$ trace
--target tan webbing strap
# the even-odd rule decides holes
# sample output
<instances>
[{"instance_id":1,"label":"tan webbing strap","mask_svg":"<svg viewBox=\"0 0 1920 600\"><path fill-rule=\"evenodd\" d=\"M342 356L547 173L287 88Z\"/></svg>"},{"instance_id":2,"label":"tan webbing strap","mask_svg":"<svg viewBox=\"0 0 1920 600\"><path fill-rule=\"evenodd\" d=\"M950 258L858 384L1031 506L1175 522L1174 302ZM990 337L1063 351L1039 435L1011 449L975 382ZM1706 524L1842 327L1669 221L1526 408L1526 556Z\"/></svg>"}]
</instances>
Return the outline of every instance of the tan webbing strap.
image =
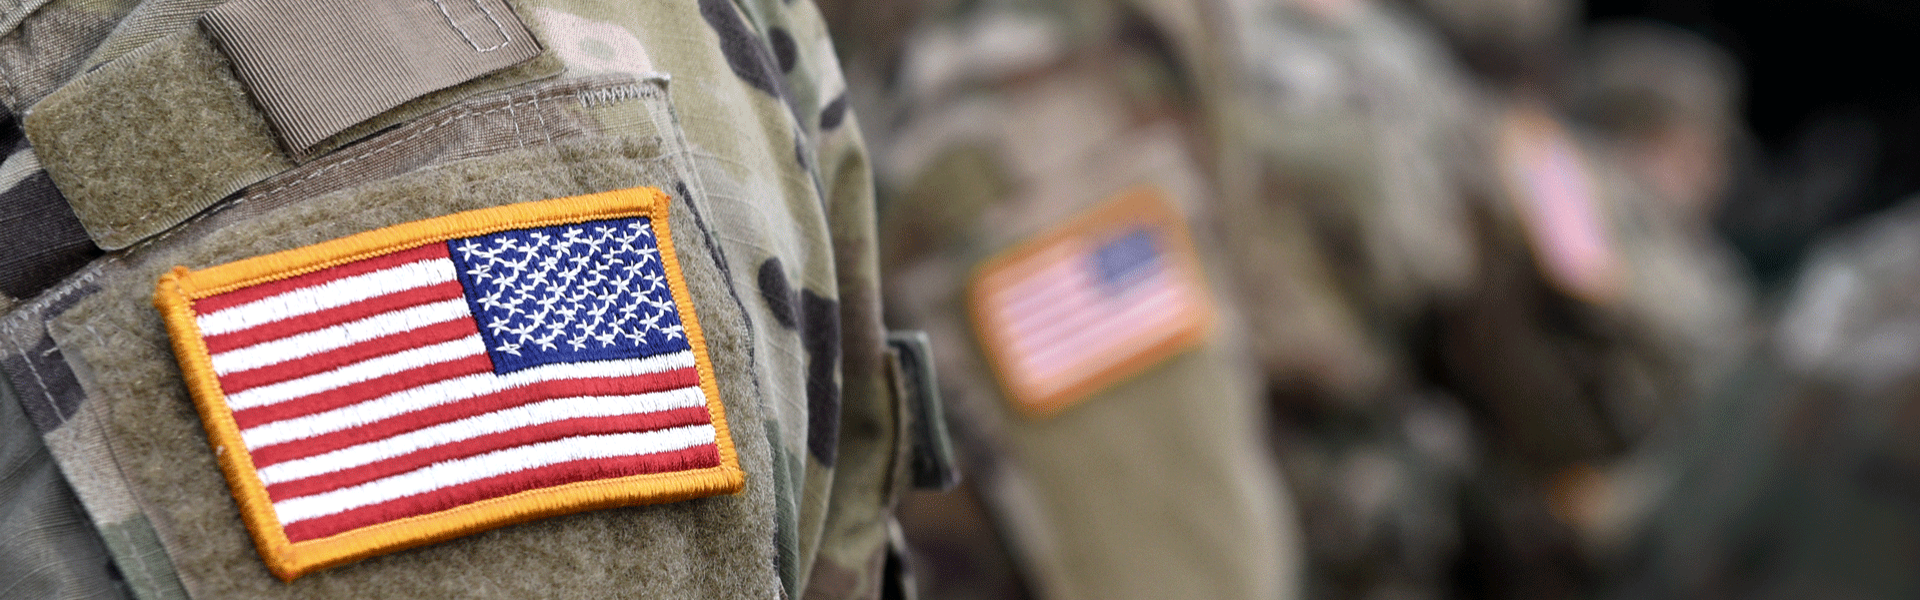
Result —
<instances>
[{"instance_id":1,"label":"tan webbing strap","mask_svg":"<svg viewBox=\"0 0 1920 600\"><path fill-rule=\"evenodd\" d=\"M534 33L503 0L357 0L326 2L243 0L207 13L202 26L178 31L131 51L70 82L32 107L22 124L52 182L66 198L90 237L103 249L120 250L174 227L229 195L317 155L470 96L557 75L565 66L555 57L543 54Z\"/></svg>"},{"instance_id":2,"label":"tan webbing strap","mask_svg":"<svg viewBox=\"0 0 1920 600\"><path fill-rule=\"evenodd\" d=\"M202 19L291 151L301 154L336 133L414 98L520 63L538 55L541 49L512 10L499 0L344 0L330 3L305 0L239 0L209 11Z\"/></svg>"}]
</instances>

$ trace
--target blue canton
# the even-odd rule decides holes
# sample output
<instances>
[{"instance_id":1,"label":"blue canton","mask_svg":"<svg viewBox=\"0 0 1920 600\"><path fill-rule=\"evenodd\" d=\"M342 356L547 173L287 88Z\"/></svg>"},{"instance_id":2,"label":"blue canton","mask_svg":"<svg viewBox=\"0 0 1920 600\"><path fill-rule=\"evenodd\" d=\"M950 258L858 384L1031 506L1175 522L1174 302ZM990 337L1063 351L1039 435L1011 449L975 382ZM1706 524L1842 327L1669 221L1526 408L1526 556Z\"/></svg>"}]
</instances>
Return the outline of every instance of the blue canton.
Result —
<instances>
[{"instance_id":1,"label":"blue canton","mask_svg":"<svg viewBox=\"0 0 1920 600\"><path fill-rule=\"evenodd\" d=\"M515 230L448 241L449 250L496 373L505 373L543 364L633 358L686 350L690 348L670 287L650 219L641 217Z\"/></svg>"},{"instance_id":2,"label":"blue canton","mask_svg":"<svg viewBox=\"0 0 1920 600\"><path fill-rule=\"evenodd\" d=\"M1140 227L1106 242L1096 249L1091 257L1094 271L1103 290L1111 294L1121 293L1147 277L1158 272L1162 256L1157 232L1147 227Z\"/></svg>"}]
</instances>

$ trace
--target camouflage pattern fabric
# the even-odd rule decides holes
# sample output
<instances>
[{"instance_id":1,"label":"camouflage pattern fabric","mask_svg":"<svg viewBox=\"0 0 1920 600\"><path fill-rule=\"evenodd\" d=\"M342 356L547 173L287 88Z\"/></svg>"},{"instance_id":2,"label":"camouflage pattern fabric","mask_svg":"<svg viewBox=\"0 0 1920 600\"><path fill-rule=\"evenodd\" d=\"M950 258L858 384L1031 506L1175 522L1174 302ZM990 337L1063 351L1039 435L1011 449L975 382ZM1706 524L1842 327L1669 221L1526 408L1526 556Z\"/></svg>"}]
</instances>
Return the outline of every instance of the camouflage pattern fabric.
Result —
<instances>
[{"instance_id":1,"label":"camouflage pattern fabric","mask_svg":"<svg viewBox=\"0 0 1920 600\"><path fill-rule=\"evenodd\" d=\"M251 185L183 224L91 263L46 291L26 297L5 316L0 364L135 597L611 596L860 598L880 596L888 560L890 505L904 484L902 408L886 380L868 160L821 17L811 3L708 0L646 5L560 0L515 3L564 72L555 78L457 101ZM703 321L713 314L716 363L748 475L748 490L739 496L580 514L504 529L334 569L283 586L260 566L211 459L146 296L159 269L179 262L197 267L457 210L645 184L659 186L687 204L675 217ZM172 35L191 35L195 17L213 3L152 1L135 6L58 0L8 17L0 48L7 104L16 114L64 83L84 61L132 60Z\"/></svg>"}]
</instances>

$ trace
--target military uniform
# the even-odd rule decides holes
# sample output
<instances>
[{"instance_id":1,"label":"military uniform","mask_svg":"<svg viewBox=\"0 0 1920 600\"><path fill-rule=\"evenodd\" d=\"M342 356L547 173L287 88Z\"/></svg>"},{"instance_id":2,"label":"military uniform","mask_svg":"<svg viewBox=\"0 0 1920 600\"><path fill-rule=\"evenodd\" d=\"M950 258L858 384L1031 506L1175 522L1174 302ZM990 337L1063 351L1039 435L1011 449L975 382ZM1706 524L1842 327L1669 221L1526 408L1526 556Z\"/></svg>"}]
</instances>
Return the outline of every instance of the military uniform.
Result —
<instances>
[{"instance_id":1,"label":"military uniform","mask_svg":"<svg viewBox=\"0 0 1920 600\"><path fill-rule=\"evenodd\" d=\"M1497 572L1511 567L1542 575L1537 582L1520 583L1514 594L1537 595L1524 585L1551 586L1558 593L1577 593L1615 554L1660 479L1636 455L1643 446L1673 430L1675 420L1719 384L1754 335L1749 285L1740 266L1706 229L1689 199L1668 196L1618 125L1596 120L1575 121L1548 99L1548 90L1601 88L1592 71L1556 69L1556 60L1570 53L1550 40L1495 36L1458 43L1534 47L1534 59L1507 72L1486 66L1488 104L1478 133L1486 160L1475 179L1482 225L1483 289L1443 314L1438 355L1455 390L1488 421L1490 475L1475 485L1491 504L1508 507L1484 530L1496 551L1478 563ZM1644 95L1607 97L1577 92L1579 116L1599 115L1602 102L1627 111L1644 107ZM1658 61L1641 72L1663 72L1697 62ZM1720 177L1725 164L1699 164L1697 178ZM1718 73L1673 78L1696 84L1723 81Z\"/></svg>"},{"instance_id":2,"label":"military uniform","mask_svg":"<svg viewBox=\"0 0 1920 600\"><path fill-rule=\"evenodd\" d=\"M906 522L908 540L927 549L929 593L939 597L989 596L1022 585L981 585L1010 566L1033 596L1044 598L1269 598L1296 595L1298 560L1290 505L1261 434L1262 407L1216 245L1210 230L1213 188L1205 177L1191 77L1202 62L1199 14L1190 7L1154 4L990 2L927 8L920 26L897 42L898 57L888 56L888 40L850 51L852 70L889 74L893 86L872 113L888 115L875 132L888 312L897 325L928 329L938 349L944 399L951 405L970 488L980 504L928 497L908 511L928 520ZM1184 290L1211 298L1180 307L1219 315L1196 342L1174 353L1152 353L1137 338L1114 350L1080 331L1126 332L1150 327L1163 312L1105 321L1125 308L1099 303L1078 312L1055 308L1073 293L1034 291L1047 304L1019 309L1040 319L1103 323L1041 333L1047 340L1082 340L1057 352L1076 361L1108 352L1147 352L1143 367L1076 393L1067 405L1036 408L1008 364L1022 361L1018 344L1001 344L992 297L1023 287L994 283L1051 241L1082 235L1100 250L1082 264L1097 264L1127 236L1081 225L1114 215L1115 206L1177 214L1187 226L1151 227L1163 259L1175 261L1173 237L1191 238L1206 282ZM981 510L992 529L967 531L943 520ZM1093 274L1091 287L1126 287ZM1005 563L991 559L994 549L1012 556Z\"/></svg>"},{"instance_id":3,"label":"military uniform","mask_svg":"<svg viewBox=\"0 0 1920 600\"><path fill-rule=\"evenodd\" d=\"M1915 364L1913 324L1918 213L1912 200L1833 234L1815 246L1784 297L1781 315L1762 345L1744 359L1737 375L1681 418L1679 432L1650 448L1645 461L1661 476L1646 517L1634 531L1613 597L1905 597L1920 588L1912 572L1899 557L1913 545L1912 489Z\"/></svg>"},{"instance_id":4,"label":"military uniform","mask_svg":"<svg viewBox=\"0 0 1920 600\"><path fill-rule=\"evenodd\" d=\"M29 251L11 253L1 276L15 305L4 318L0 369L28 419L8 419L9 457L29 450L35 431L62 475L13 498L36 507L11 526L66 532L72 542L20 549L21 565L69 565L8 571L11 589L81 594L109 580L138 598L452 596L876 597L883 591L892 499L910 480L913 414L880 322L871 187L864 150L820 16L810 3L704 1L637 7L596 2L410 3L343 9L246 2L114 2L13 2L0 21L0 96L31 144L8 155L0 220L9 244L38 239ZM328 568L282 584L264 569L217 464L229 449L211 450L150 297L157 278L175 264L197 269L453 213L631 188L646 185L670 199L684 305L698 307L717 405L723 405L745 487L737 493L550 517ZM331 52L366 72L333 73L333 84L303 77L315 52ZM98 532L91 542L72 525L78 513ZM70 484L80 504L63 503L58 478Z\"/></svg>"},{"instance_id":5,"label":"military uniform","mask_svg":"<svg viewBox=\"0 0 1920 600\"><path fill-rule=\"evenodd\" d=\"M1220 18L1224 73L1211 128L1217 132L1223 232L1275 404L1280 451L1303 508L1313 594L1340 597L1435 594L1444 589L1462 543L1458 490L1479 460L1469 413L1423 369L1425 329L1436 307L1459 298L1475 286L1481 261L1468 191L1472 91L1463 72L1431 31L1396 4L1370 2L1235 3Z\"/></svg>"},{"instance_id":6,"label":"military uniform","mask_svg":"<svg viewBox=\"0 0 1920 600\"><path fill-rule=\"evenodd\" d=\"M1777 319L1734 357L1737 368L1676 411L1668 425L1619 470L1639 475L1607 478L1601 505L1627 505L1614 533L1620 549L1614 597L1904 597L1915 592L1912 571L1887 558L1912 545L1911 511L1910 470L1914 367L1910 327L1915 249L1915 208L1911 201L1831 235L1812 249L1799 273L1781 293ZM1625 24L1597 32L1586 56L1577 112L1614 138L1626 168L1640 172L1648 193L1684 235L1701 235L1728 182L1724 164L1738 155L1743 136L1730 109L1738 97L1738 77L1725 53L1690 34L1657 24ZM1706 315L1745 308L1735 302L1688 302L1664 314L1691 315L1685 322L1712 322ZM1710 244L1705 252L1669 253L1666 260L1711 265L1724 250ZM1723 344L1745 341L1734 327L1695 337ZM1693 284L1725 285L1703 276Z\"/></svg>"}]
</instances>

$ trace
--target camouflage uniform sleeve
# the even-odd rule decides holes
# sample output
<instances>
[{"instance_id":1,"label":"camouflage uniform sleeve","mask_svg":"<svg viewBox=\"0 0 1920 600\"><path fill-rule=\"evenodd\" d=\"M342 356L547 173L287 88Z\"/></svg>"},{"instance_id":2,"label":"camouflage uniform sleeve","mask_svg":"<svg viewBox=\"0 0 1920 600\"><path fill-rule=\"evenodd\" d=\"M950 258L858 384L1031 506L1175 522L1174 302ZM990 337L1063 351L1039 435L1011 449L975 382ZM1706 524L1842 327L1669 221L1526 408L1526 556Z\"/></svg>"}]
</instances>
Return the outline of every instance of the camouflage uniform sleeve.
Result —
<instances>
[{"instance_id":1,"label":"camouflage uniform sleeve","mask_svg":"<svg viewBox=\"0 0 1920 600\"><path fill-rule=\"evenodd\" d=\"M811 143L833 246L836 278L840 293L838 310L841 381L838 434L833 457L834 475L818 548L804 595L810 598L876 598L881 592L891 510L898 491L896 472L900 443L900 417L884 371L885 329L881 320L874 189L867 150L847 100L847 88L821 15L812 3L786 5L787 27L769 27L769 42L786 73L795 112Z\"/></svg>"},{"instance_id":2,"label":"camouflage uniform sleeve","mask_svg":"<svg viewBox=\"0 0 1920 600\"><path fill-rule=\"evenodd\" d=\"M269 137L272 164L188 194L212 207L197 214L190 204L152 219L159 227L51 286L6 316L1 364L16 385L28 368L53 368L72 385L20 387L24 404L138 596L595 595L876 597L899 461L897 401L886 384L884 334L878 313L872 178L818 11L808 2L697 0L636 6L571 0L509 2L550 52L534 71L511 69L469 81L493 84L435 92L340 132L306 157L289 161ZM170 263L198 268L456 211L644 185L665 190L680 211L672 214L691 297L707 330L747 488L740 494L650 507L601 510L510 527L367 560L279 585L255 561L147 299L153 280ZM101 67L61 86L66 74L39 92L64 94L27 133L81 151L54 161L90 184L111 178L77 171L112 135L84 120L85 106L129 99L100 83L158 67L229 80L192 19L206 3L157 1L127 8L150 17L75 43L76 55ZM179 160L205 169L184 172L189 179L234 166L204 156L143 155L141 170L176 173ZM560 576L551 564L589 565L598 576ZM214 119L247 118L244 99ZM149 96L196 92L177 85ZM167 118L165 101L143 107Z\"/></svg>"}]
</instances>

